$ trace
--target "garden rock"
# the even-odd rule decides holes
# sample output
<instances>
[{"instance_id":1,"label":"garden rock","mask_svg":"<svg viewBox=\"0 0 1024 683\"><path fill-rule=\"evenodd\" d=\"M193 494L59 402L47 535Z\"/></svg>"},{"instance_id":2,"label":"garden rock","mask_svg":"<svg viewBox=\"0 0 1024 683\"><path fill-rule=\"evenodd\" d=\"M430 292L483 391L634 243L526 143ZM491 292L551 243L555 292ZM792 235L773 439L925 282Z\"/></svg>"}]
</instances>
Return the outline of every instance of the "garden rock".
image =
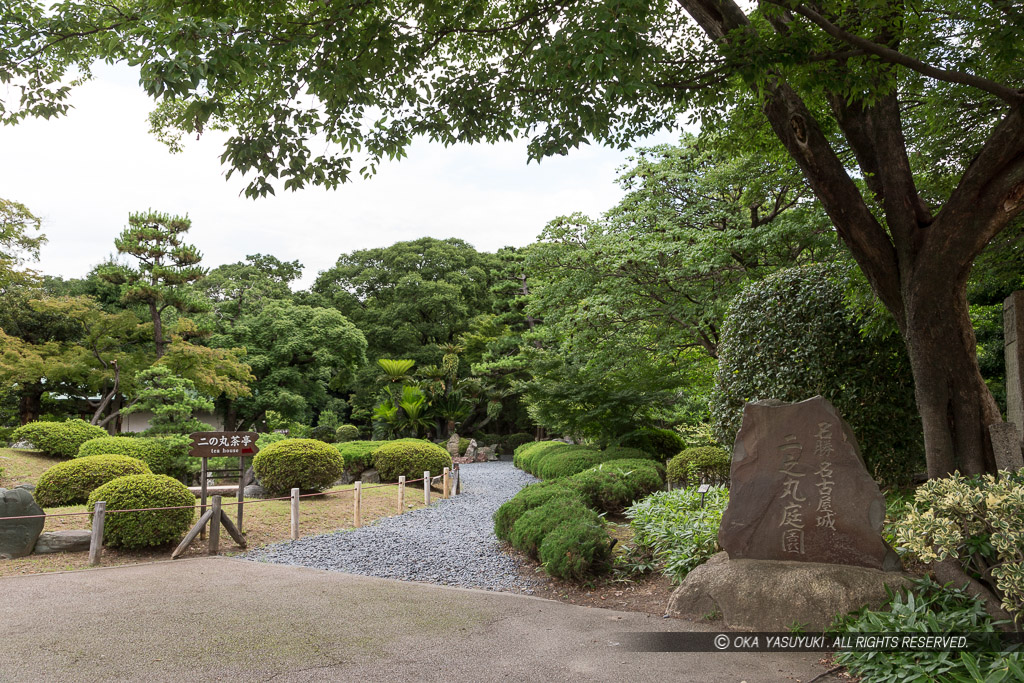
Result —
<instances>
[{"instance_id":1,"label":"garden rock","mask_svg":"<svg viewBox=\"0 0 1024 683\"><path fill-rule=\"evenodd\" d=\"M243 486L248 486L252 484L258 483L255 473L254 468L250 466L243 475Z\"/></svg>"},{"instance_id":2,"label":"garden rock","mask_svg":"<svg viewBox=\"0 0 1024 683\"><path fill-rule=\"evenodd\" d=\"M376 469L368 469L363 471L359 478L363 484L379 484L381 481L379 473Z\"/></svg>"},{"instance_id":3,"label":"garden rock","mask_svg":"<svg viewBox=\"0 0 1024 683\"><path fill-rule=\"evenodd\" d=\"M91 531L86 529L80 530L68 530L42 533L35 544L34 553L41 554L63 552L78 552L90 550Z\"/></svg>"},{"instance_id":4,"label":"garden rock","mask_svg":"<svg viewBox=\"0 0 1024 683\"><path fill-rule=\"evenodd\" d=\"M30 493L34 493L36 486L32 484L26 484L20 484L14 487L16 489L22 489Z\"/></svg>"},{"instance_id":5,"label":"garden rock","mask_svg":"<svg viewBox=\"0 0 1024 683\"><path fill-rule=\"evenodd\" d=\"M483 446L478 449L476 454L478 462L498 461L497 450L497 446Z\"/></svg>"},{"instance_id":6,"label":"garden rock","mask_svg":"<svg viewBox=\"0 0 1024 683\"><path fill-rule=\"evenodd\" d=\"M0 559L12 559L30 555L45 524L44 518L2 520L6 517L19 517L44 514L43 510L35 501L31 493L23 489L0 489Z\"/></svg>"},{"instance_id":7,"label":"garden rock","mask_svg":"<svg viewBox=\"0 0 1024 683\"><path fill-rule=\"evenodd\" d=\"M900 569L899 558L880 536L887 506L875 480L869 475L851 429L828 400L819 396L797 403L788 404L772 401L746 404L732 458L730 504L723 515L718 542L733 560L743 559L812 562L862 566L887 571Z\"/></svg>"},{"instance_id":8,"label":"garden rock","mask_svg":"<svg viewBox=\"0 0 1024 683\"><path fill-rule=\"evenodd\" d=\"M452 433L446 444L446 449L451 456L455 458L460 456L459 449L460 436L456 433Z\"/></svg>"},{"instance_id":9,"label":"garden rock","mask_svg":"<svg viewBox=\"0 0 1024 683\"><path fill-rule=\"evenodd\" d=\"M741 630L782 632L799 623L807 631L822 631L829 627L835 614L857 610L866 604L876 609L887 602L886 585L893 590L909 585L910 579L906 574L846 565L739 559L730 559L724 551L690 572L671 597L667 609L668 615L700 619L721 619L727 627Z\"/></svg>"},{"instance_id":10,"label":"garden rock","mask_svg":"<svg viewBox=\"0 0 1024 683\"><path fill-rule=\"evenodd\" d=\"M261 486L257 484L251 484L244 487L243 494L244 498L248 498L261 499L267 497L266 490Z\"/></svg>"}]
</instances>

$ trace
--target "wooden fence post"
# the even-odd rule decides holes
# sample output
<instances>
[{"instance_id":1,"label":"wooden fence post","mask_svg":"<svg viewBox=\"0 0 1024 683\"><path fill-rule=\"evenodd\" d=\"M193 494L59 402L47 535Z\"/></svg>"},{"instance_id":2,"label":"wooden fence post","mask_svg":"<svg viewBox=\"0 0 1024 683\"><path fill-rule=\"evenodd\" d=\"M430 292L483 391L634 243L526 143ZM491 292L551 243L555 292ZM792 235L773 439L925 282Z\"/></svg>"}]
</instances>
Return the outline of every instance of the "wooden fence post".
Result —
<instances>
[{"instance_id":1,"label":"wooden fence post","mask_svg":"<svg viewBox=\"0 0 1024 683\"><path fill-rule=\"evenodd\" d=\"M400 474L398 484L398 514L402 514L405 507L405 490L406 476Z\"/></svg>"},{"instance_id":2,"label":"wooden fence post","mask_svg":"<svg viewBox=\"0 0 1024 683\"><path fill-rule=\"evenodd\" d=\"M239 486L237 494L237 531L242 534L243 526L244 490L245 474L246 470L244 464L244 456L239 456L239 467L240 471L239 478Z\"/></svg>"},{"instance_id":3,"label":"wooden fence post","mask_svg":"<svg viewBox=\"0 0 1024 683\"><path fill-rule=\"evenodd\" d=\"M354 482L354 493L353 502L354 526L357 528L361 527L361 480Z\"/></svg>"},{"instance_id":4,"label":"wooden fence post","mask_svg":"<svg viewBox=\"0 0 1024 683\"><path fill-rule=\"evenodd\" d=\"M447 499L450 497L450 473L449 468L445 467L443 470L442 484L442 498Z\"/></svg>"},{"instance_id":5,"label":"wooden fence post","mask_svg":"<svg viewBox=\"0 0 1024 683\"><path fill-rule=\"evenodd\" d=\"M431 485L430 472L428 471L424 471L424 482L423 480L424 488L424 505L429 506L430 504L430 489Z\"/></svg>"},{"instance_id":6,"label":"wooden fence post","mask_svg":"<svg viewBox=\"0 0 1024 683\"><path fill-rule=\"evenodd\" d=\"M217 555L219 551L219 541L222 510L222 498L219 494L212 497L212 514L210 522L210 527L208 551L208 555Z\"/></svg>"},{"instance_id":7,"label":"wooden fence post","mask_svg":"<svg viewBox=\"0 0 1024 683\"><path fill-rule=\"evenodd\" d=\"M105 501L99 501L95 503L92 523L89 556L89 561L90 565L95 566L100 564L104 531L105 519Z\"/></svg>"},{"instance_id":8,"label":"wooden fence post","mask_svg":"<svg viewBox=\"0 0 1024 683\"><path fill-rule=\"evenodd\" d=\"M293 488L291 491L291 540L298 540L299 536L299 502L300 488Z\"/></svg>"}]
</instances>

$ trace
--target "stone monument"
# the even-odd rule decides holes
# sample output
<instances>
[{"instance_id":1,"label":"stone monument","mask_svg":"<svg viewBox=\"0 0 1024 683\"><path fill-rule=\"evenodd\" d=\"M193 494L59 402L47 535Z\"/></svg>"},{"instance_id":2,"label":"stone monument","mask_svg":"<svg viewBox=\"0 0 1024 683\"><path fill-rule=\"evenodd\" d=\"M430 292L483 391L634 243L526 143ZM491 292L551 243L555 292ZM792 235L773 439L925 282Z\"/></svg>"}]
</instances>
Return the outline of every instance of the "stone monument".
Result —
<instances>
[{"instance_id":1,"label":"stone monument","mask_svg":"<svg viewBox=\"0 0 1024 683\"><path fill-rule=\"evenodd\" d=\"M46 519L39 517L25 519L26 516L43 515L44 511L35 501L31 493L26 490L18 488L9 490L0 488L0 559L11 559L31 554L38 538L43 530ZM17 517L21 519L4 519Z\"/></svg>"}]
</instances>

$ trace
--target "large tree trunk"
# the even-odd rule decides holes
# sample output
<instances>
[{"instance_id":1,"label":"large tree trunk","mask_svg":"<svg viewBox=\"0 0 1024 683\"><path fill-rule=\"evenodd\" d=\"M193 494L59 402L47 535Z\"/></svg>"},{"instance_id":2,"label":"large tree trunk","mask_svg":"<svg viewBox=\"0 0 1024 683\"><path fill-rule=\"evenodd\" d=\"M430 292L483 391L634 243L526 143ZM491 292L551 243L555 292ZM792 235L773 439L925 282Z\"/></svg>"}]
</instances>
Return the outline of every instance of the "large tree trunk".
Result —
<instances>
[{"instance_id":1,"label":"large tree trunk","mask_svg":"<svg viewBox=\"0 0 1024 683\"><path fill-rule=\"evenodd\" d=\"M22 390L19 402L19 415L21 426L39 419L41 412L41 397L44 392L44 388L42 384L33 384L25 386Z\"/></svg>"}]
</instances>

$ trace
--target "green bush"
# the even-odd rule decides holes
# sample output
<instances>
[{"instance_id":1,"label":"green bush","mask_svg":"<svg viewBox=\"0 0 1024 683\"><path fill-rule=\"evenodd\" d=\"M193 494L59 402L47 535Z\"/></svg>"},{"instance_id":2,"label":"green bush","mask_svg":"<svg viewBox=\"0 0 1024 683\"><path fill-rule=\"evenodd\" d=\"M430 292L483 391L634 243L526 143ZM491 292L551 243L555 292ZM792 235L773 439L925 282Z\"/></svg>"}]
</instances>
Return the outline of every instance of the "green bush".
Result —
<instances>
[{"instance_id":1,"label":"green bush","mask_svg":"<svg viewBox=\"0 0 1024 683\"><path fill-rule=\"evenodd\" d=\"M600 521L595 522L589 519L570 519L562 522L544 537L539 547L538 557L548 574L560 578L573 581L582 581L606 566L611 554L611 544L608 535Z\"/></svg>"},{"instance_id":2,"label":"green bush","mask_svg":"<svg viewBox=\"0 0 1024 683\"><path fill-rule=\"evenodd\" d=\"M867 323L846 305L845 296L852 283L850 271L842 266L817 265L780 271L747 286L730 304L720 337L719 364L711 404L716 440L722 444L734 444L745 402L763 399L776 399L787 402L802 401L819 394L830 400L851 426L871 472L879 482L899 485L924 468L923 441L908 357L898 334L884 339L864 332Z\"/></svg>"},{"instance_id":3,"label":"green bush","mask_svg":"<svg viewBox=\"0 0 1024 683\"><path fill-rule=\"evenodd\" d=\"M542 442L533 442L517 448L513 460L515 466L530 474L537 476L541 462L548 457L561 453L580 452L593 452L593 449L578 445L567 444L560 441L546 441Z\"/></svg>"},{"instance_id":4,"label":"green bush","mask_svg":"<svg viewBox=\"0 0 1024 683\"><path fill-rule=\"evenodd\" d=\"M358 427L348 424L338 426L335 433L335 438L337 443L343 443L359 439L360 433Z\"/></svg>"},{"instance_id":5,"label":"green bush","mask_svg":"<svg viewBox=\"0 0 1024 683\"><path fill-rule=\"evenodd\" d=\"M16 428L12 436L14 441L26 440L32 443L35 448L50 456L71 458L76 456L81 445L89 440L107 436L107 432L102 428L92 425L80 419L73 419L63 422L36 422Z\"/></svg>"},{"instance_id":6,"label":"green bush","mask_svg":"<svg viewBox=\"0 0 1024 683\"><path fill-rule=\"evenodd\" d=\"M284 433L270 432L268 433L263 433L259 434L256 443L257 448L261 450L270 444L289 439L290 438L295 438Z\"/></svg>"},{"instance_id":7,"label":"green bush","mask_svg":"<svg viewBox=\"0 0 1024 683\"><path fill-rule=\"evenodd\" d=\"M636 546L650 553L663 567L663 573L677 583L681 582L689 572L709 558L718 550L717 538L722 516L728 504L729 494L727 488L715 486L702 496L695 487L657 492L630 506L625 512L634 534L633 539Z\"/></svg>"},{"instance_id":8,"label":"green bush","mask_svg":"<svg viewBox=\"0 0 1024 683\"><path fill-rule=\"evenodd\" d=\"M373 452L388 441L351 441L334 445L344 460L344 471L353 476L357 476L367 469L373 468Z\"/></svg>"},{"instance_id":9,"label":"green bush","mask_svg":"<svg viewBox=\"0 0 1024 683\"><path fill-rule=\"evenodd\" d=\"M78 458L115 454L138 459L146 463L152 473L178 477L185 465L181 460L181 454L174 451L174 445L169 441L170 437L162 438L128 437L122 436L114 437L107 436L84 442L77 453Z\"/></svg>"},{"instance_id":10,"label":"green bush","mask_svg":"<svg viewBox=\"0 0 1024 683\"><path fill-rule=\"evenodd\" d=\"M432 475L441 474L444 468L452 466L452 458L445 449L428 441L411 439L405 439L388 442L377 448L372 455L374 465L380 475L381 481L397 481L399 476L404 475L409 479L418 479L422 477L423 472L429 470Z\"/></svg>"},{"instance_id":11,"label":"green bush","mask_svg":"<svg viewBox=\"0 0 1024 683\"><path fill-rule=\"evenodd\" d=\"M129 475L153 474L146 463L141 460L123 455L112 455L101 455L61 462L44 471L39 478L33 495L40 506L49 507L83 504L87 501L91 492L98 487L116 478Z\"/></svg>"},{"instance_id":12,"label":"green bush","mask_svg":"<svg viewBox=\"0 0 1024 683\"><path fill-rule=\"evenodd\" d=\"M565 480L566 484L580 493L585 503L592 508L608 512L618 512L635 501L661 488L663 481L657 470L652 466L636 464L647 461L626 461L626 464L617 464L617 460L598 465Z\"/></svg>"},{"instance_id":13,"label":"green bush","mask_svg":"<svg viewBox=\"0 0 1024 683\"><path fill-rule=\"evenodd\" d=\"M621 459L643 459L661 463L662 459L654 452L637 448L621 446L612 446L601 451L602 455L602 461Z\"/></svg>"},{"instance_id":14,"label":"green bush","mask_svg":"<svg viewBox=\"0 0 1024 683\"><path fill-rule=\"evenodd\" d=\"M648 427L639 429L629 433L620 438L618 445L623 447L634 448L654 455L663 462L686 448L686 443L682 436L670 429Z\"/></svg>"},{"instance_id":15,"label":"green bush","mask_svg":"<svg viewBox=\"0 0 1024 683\"><path fill-rule=\"evenodd\" d=\"M563 522L573 520L601 526L602 522L598 514L574 499L554 498L543 504L526 511L514 524L509 538L513 546L534 559L538 559L538 550L545 537Z\"/></svg>"},{"instance_id":16,"label":"green bush","mask_svg":"<svg viewBox=\"0 0 1024 683\"><path fill-rule=\"evenodd\" d=\"M530 433L512 433L514 434L500 436L498 440L499 445L503 453L514 452L520 446L529 443L534 442L535 436Z\"/></svg>"},{"instance_id":17,"label":"green bush","mask_svg":"<svg viewBox=\"0 0 1024 683\"><path fill-rule=\"evenodd\" d=\"M528 510L541 506L553 499L560 499L573 500L582 503L582 499L578 493L564 486L559 482L543 482L526 486L510 499L500 506L493 516L495 535L502 540L508 540L515 522Z\"/></svg>"},{"instance_id":18,"label":"green bush","mask_svg":"<svg viewBox=\"0 0 1024 683\"><path fill-rule=\"evenodd\" d=\"M571 476L590 468L603 461L601 453L595 450L567 450L560 452L552 453L536 463L533 474L544 480L552 480Z\"/></svg>"},{"instance_id":19,"label":"green bush","mask_svg":"<svg viewBox=\"0 0 1024 683\"><path fill-rule=\"evenodd\" d=\"M263 487L273 494L282 494L295 487L307 491L318 491L330 487L343 473L343 459L334 447L314 439L289 439L271 444L257 453L253 460L253 466L257 477Z\"/></svg>"},{"instance_id":20,"label":"green bush","mask_svg":"<svg viewBox=\"0 0 1024 683\"><path fill-rule=\"evenodd\" d=\"M326 443L333 443L336 435L336 430L328 425L318 425L310 430L308 438L320 441Z\"/></svg>"},{"instance_id":21,"label":"green bush","mask_svg":"<svg viewBox=\"0 0 1024 683\"><path fill-rule=\"evenodd\" d=\"M458 444L458 450L460 458L461 457L466 455L471 439L466 437L460 437Z\"/></svg>"},{"instance_id":22,"label":"green bush","mask_svg":"<svg viewBox=\"0 0 1024 683\"><path fill-rule=\"evenodd\" d=\"M691 485L705 483L717 485L728 485L730 476L731 458L729 453L723 449L711 446L688 448L671 459L667 467L668 479L672 484Z\"/></svg>"},{"instance_id":23,"label":"green bush","mask_svg":"<svg viewBox=\"0 0 1024 683\"><path fill-rule=\"evenodd\" d=\"M1019 652L1001 652L995 626L982 603L961 588L941 586L927 577L913 580L913 588L891 596L888 606L875 610L865 608L851 614L838 616L830 631L839 634L871 634L886 633L917 634L990 634L975 636L981 641L992 637L991 645L968 648L974 651L908 652L843 651L835 653L836 662L846 667L850 673L864 681L1024 681L1024 655Z\"/></svg>"},{"instance_id":24,"label":"green bush","mask_svg":"<svg viewBox=\"0 0 1024 683\"><path fill-rule=\"evenodd\" d=\"M193 508L116 513L110 511L146 508L192 506L196 503L195 497L184 484L166 475L141 474L119 477L95 489L88 498L87 505L91 510L97 501L105 501L107 513L104 528L104 544L131 549L178 542L192 525L195 517Z\"/></svg>"}]
</instances>

